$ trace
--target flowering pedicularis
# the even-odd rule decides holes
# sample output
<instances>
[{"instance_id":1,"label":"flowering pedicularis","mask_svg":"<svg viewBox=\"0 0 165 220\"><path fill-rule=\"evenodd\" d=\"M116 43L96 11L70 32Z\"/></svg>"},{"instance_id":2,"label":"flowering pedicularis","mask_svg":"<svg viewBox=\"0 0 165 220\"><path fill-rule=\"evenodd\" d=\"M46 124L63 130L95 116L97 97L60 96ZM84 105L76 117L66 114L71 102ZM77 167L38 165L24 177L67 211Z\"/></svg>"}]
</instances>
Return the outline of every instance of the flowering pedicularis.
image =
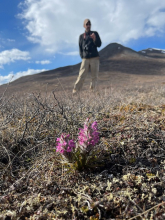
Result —
<instances>
[{"instance_id":1,"label":"flowering pedicularis","mask_svg":"<svg viewBox=\"0 0 165 220\"><path fill-rule=\"evenodd\" d=\"M76 146L73 140L69 140L70 135L68 134L63 134L59 137L61 138L57 138L58 146L57 144L56 151L59 152L64 155L65 155L67 151L69 153L73 151L71 150L76 147Z\"/></svg>"},{"instance_id":2,"label":"flowering pedicularis","mask_svg":"<svg viewBox=\"0 0 165 220\"><path fill-rule=\"evenodd\" d=\"M56 152L58 152L62 154L65 158L71 160L74 158L83 158L84 163L87 163L85 162L89 153L93 148L99 141L99 134L97 124L97 123L95 120L92 124L91 121L88 117L85 121L84 126L84 127L79 129L80 131L79 133L77 146L77 148L75 143L73 140L69 140L70 135L68 134L62 134L60 138L57 138L57 140L58 144L56 148ZM79 151L80 156L77 157L76 153L75 153L74 149L76 149L78 153Z\"/></svg>"},{"instance_id":3,"label":"flowering pedicularis","mask_svg":"<svg viewBox=\"0 0 165 220\"><path fill-rule=\"evenodd\" d=\"M84 124L84 128L82 129L83 128L78 129L80 130L78 139L79 141L79 145L82 151L89 151L93 148L91 147L94 146L98 143L99 139L99 134L97 126L97 122L96 121L91 124L89 119L87 118Z\"/></svg>"}]
</instances>

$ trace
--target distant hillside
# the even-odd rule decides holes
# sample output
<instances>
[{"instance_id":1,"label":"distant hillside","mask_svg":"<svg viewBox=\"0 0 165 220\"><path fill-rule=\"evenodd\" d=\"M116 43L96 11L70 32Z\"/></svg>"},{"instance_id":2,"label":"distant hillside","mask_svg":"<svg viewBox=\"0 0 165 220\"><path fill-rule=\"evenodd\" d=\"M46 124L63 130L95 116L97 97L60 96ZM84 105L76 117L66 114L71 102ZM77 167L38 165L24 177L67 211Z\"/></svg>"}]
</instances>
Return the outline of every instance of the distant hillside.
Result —
<instances>
[{"instance_id":1,"label":"distant hillside","mask_svg":"<svg viewBox=\"0 0 165 220\"><path fill-rule=\"evenodd\" d=\"M117 87L132 86L136 84L155 83L161 83L165 81L165 50L150 48L137 52L129 48L117 43L111 43L108 45L99 52L100 58L99 85L106 87L112 86ZM10 83L10 84L7 90L7 94L22 93L31 92L35 91L39 92L50 91L54 90L59 91L64 89L71 92L78 75L81 62L75 65L62 67L40 73L32 75L22 77ZM86 80L84 84L83 89L89 89L89 80ZM6 85L2 85L0 88L0 95L5 91Z\"/></svg>"},{"instance_id":2,"label":"distant hillside","mask_svg":"<svg viewBox=\"0 0 165 220\"><path fill-rule=\"evenodd\" d=\"M149 57L156 58L161 58L165 59L165 50L161 49L153 48L147 48L149 49L145 49L138 52L138 53L142 55L142 54Z\"/></svg>"},{"instance_id":3,"label":"distant hillside","mask_svg":"<svg viewBox=\"0 0 165 220\"><path fill-rule=\"evenodd\" d=\"M103 60L114 57L118 57L129 56L138 58L142 58L142 55L144 58L144 54L143 53L141 54L127 47L124 47L123 45L116 43L111 43L101 50L99 54L100 54L101 60Z\"/></svg>"}]
</instances>

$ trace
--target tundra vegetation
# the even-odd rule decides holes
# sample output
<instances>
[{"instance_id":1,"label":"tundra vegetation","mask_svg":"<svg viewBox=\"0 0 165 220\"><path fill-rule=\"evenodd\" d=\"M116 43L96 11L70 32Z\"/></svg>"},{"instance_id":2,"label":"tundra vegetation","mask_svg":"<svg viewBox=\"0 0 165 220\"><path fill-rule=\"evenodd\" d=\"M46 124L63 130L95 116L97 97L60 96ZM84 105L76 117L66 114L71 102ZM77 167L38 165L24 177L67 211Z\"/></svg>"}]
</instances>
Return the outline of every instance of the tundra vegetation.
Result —
<instances>
[{"instance_id":1,"label":"tundra vegetation","mask_svg":"<svg viewBox=\"0 0 165 220\"><path fill-rule=\"evenodd\" d=\"M79 95L73 97L70 93L65 91L40 94L36 93L18 94L10 96L2 94L0 100L0 219L12 220L35 219L72 219L79 220L88 219L92 220L103 219L165 219L165 133L165 86L161 85L128 87L123 89L109 88L99 89L95 94L85 90Z\"/></svg>"}]
</instances>

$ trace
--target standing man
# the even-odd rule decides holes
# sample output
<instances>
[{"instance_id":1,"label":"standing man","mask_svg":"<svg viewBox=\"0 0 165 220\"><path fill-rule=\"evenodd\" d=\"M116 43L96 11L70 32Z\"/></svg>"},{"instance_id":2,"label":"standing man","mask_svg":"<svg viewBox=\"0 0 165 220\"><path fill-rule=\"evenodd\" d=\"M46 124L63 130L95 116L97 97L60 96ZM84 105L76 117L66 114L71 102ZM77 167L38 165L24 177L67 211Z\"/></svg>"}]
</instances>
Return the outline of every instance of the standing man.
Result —
<instances>
[{"instance_id":1,"label":"standing man","mask_svg":"<svg viewBox=\"0 0 165 220\"><path fill-rule=\"evenodd\" d=\"M99 35L96 31L91 31L91 23L89 19L85 19L84 22L85 33L81 34L79 37L79 52L82 59L81 67L80 68L79 75L73 89L73 94L75 94L80 91L83 85L85 79L90 67L92 81L90 85L90 89L95 89L98 78L99 66L99 54L96 48L101 46L101 41Z\"/></svg>"}]
</instances>

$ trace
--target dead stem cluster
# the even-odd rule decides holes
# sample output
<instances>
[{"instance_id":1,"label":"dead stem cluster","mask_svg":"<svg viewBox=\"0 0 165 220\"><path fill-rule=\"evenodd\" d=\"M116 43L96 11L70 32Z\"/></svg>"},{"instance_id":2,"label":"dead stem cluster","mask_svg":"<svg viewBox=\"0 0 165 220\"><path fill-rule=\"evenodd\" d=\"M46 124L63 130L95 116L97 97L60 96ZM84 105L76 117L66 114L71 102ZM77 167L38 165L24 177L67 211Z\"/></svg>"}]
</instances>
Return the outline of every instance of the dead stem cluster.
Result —
<instances>
[{"instance_id":1,"label":"dead stem cluster","mask_svg":"<svg viewBox=\"0 0 165 220\"><path fill-rule=\"evenodd\" d=\"M93 220L102 219L165 219L165 131L165 87L138 87L116 90L114 89L103 89L95 93L91 94L84 92L74 98L68 93L53 93L44 95L32 93L25 96L17 96L7 97L3 95L0 100L0 219L21 219L19 220L28 219L89 219ZM78 128L83 126L84 121L87 117L91 117L98 122L100 134L100 140L99 145L105 158L94 164L94 167L80 172L70 169L67 165L60 162L60 158L56 151L56 138L60 136L62 132L69 133L76 142L78 134Z\"/></svg>"}]
</instances>

